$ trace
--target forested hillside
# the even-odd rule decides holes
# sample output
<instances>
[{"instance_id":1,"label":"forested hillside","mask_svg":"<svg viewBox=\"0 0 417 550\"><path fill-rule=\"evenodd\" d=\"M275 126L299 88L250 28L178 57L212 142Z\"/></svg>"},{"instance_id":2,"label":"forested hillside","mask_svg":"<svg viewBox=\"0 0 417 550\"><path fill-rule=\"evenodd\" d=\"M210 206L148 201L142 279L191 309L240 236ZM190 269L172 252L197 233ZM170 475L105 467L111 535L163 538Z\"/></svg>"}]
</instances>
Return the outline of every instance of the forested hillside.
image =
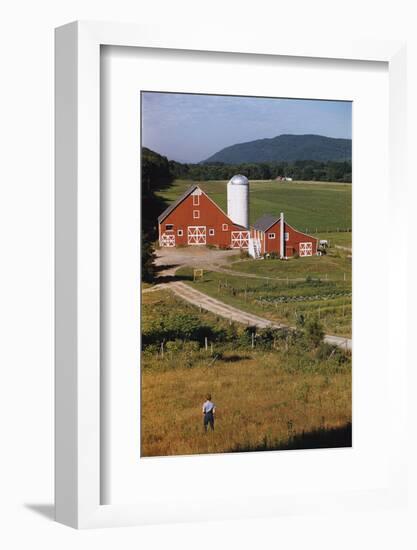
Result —
<instances>
[{"instance_id":1,"label":"forested hillside","mask_svg":"<svg viewBox=\"0 0 417 550\"><path fill-rule=\"evenodd\" d=\"M340 139L311 134L302 135L284 134L275 137L256 140L232 145L223 149L206 159L203 163L221 162L225 164L271 162L320 161L351 161L351 155L352 143L350 139Z\"/></svg>"}]
</instances>

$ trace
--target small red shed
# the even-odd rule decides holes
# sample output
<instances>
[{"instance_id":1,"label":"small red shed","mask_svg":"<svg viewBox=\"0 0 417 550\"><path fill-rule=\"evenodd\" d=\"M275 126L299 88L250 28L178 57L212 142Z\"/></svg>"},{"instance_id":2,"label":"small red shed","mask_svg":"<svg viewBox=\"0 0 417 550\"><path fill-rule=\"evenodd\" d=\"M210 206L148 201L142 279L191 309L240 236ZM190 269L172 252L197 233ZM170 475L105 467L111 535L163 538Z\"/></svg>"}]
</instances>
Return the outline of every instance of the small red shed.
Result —
<instances>
[{"instance_id":1,"label":"small red shed","mask_svg":"<svg viewBox=\"0 0 417 550\"><path fill-rule=\"evenodd\" d=\"M256 221L251 229L251 238L258 242L259 246L259 253L262 255L266 253L275 253L280 255L280 257L287 258L292 256L297 253L300 257L311 256L317 254L318 248L318 239L312 236L301 232L295 229L286 222L283 214L279 217L267 214Z\"/></svg>"}]
</instances>

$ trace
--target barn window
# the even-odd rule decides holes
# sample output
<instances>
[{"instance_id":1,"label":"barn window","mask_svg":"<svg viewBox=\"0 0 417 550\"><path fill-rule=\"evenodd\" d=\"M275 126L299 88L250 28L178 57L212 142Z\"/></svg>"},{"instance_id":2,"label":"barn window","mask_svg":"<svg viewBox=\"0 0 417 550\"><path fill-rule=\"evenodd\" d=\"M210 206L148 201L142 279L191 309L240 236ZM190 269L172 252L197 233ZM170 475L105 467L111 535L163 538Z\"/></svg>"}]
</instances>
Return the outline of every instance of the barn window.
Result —
<instances>
[{"instance_id":1,"label":"barn window","mask_svg":"<svg viewBox=\"0 0 417 550\"><path fill-rule=\"evenodd\" d=\"M287 241L289 240L289 234L290 233L286 232L284 234L284 240Z\"/></svg>"},{"instance_id":2,"label":"barn window","mask_svg":"<svg viewBox=\"0 0 417 550\"><path fill-rule=\"evenodd\" d=\"M209 229L209 236L214 236L215 234L215 230L213 229Z\"/></svg>"},{"instance_id":3,"label":"barn window","mask_svg":"<svg viewBox=\"0 0 417 550\"><path fill-rule=\"evenodd\" d=\"M193 213L193 219L199 219L200 217L200 211L196 210L194 210Z\"/></svg>"},{"instance_id":4,"label":"barn window","mask_svg":"<svg viewBox=\"0 0 417 550\"><path fill-rule=\"evenodd\" d=\"M173 226L174 228L173 224L166 224L165 227L167 231L169 231L173 230Z\"/></svg>"},{"instance_id":5,"label":"barn window","mask_svg":"<svg viewBox=\"0 0 417 550\"><path fill-rule=\"evenodd\" d=\"M193 195L193 206L199 206L200 204L200 195Z\"/></svg>"},{"instance_id":6,"label":"barn window","mask_svg":"<svg viewBox=\"0 0 417 550\"><path fill-rule=\"evenodd\" d=\"M269 239L275 239L276 236L275 233L269 233L268 236Z\"/></svg>"},{"instance_id":7,"label":"barn window","mask_svg":"<svg viewBox=\"0 0 417 550\"><path fill-rule=\"evenodd\" d=\"M228 224L222 224L222 231L228 231Z\"/></svg>"},{"instance_id":8,"label":"barn window","mask_svg":"<svg viewBox=\"0 0 417 550\"><path fill-rule=\"evenodd\" d=\"M183 231L182 229L178 229L177 232L177 236L183 236Z\"/></svg>"}]
</instances>

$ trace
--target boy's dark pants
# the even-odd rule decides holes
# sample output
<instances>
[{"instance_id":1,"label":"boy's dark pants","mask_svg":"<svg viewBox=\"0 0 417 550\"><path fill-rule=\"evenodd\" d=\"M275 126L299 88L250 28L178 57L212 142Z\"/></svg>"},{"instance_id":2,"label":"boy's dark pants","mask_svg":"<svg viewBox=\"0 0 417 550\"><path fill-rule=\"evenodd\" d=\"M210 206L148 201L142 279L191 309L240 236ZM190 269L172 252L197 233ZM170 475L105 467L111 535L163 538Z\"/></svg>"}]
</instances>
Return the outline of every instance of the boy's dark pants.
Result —
<instances>
[{"instance_id":1,"label":"boy's dark pants","mask_svg":"<svg viewBox=\"0 0 417 550\"><path fill-rule=\"evenodd\" d=\"M212 411L211 411L204 414L204 430L207 431L209 424L211 428L213 431L214 429L214 415Z\"/></svg>"}]
</instances>

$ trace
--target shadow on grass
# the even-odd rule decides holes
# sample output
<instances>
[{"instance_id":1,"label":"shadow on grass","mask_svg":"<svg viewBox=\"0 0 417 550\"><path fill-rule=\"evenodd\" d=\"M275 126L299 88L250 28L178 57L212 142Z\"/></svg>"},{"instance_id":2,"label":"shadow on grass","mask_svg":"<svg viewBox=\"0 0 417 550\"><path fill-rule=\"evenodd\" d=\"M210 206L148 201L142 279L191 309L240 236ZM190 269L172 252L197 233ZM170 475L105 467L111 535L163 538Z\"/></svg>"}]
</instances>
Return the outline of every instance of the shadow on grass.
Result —
<instances>
[{"instance_id":1,"label":"shadow on grass","mask_svg":"<svg viewBox=\"0 0 417 550\"><path fill-rule=\"evenodd\" d=\"M231 363L238 362L242 360L246 360L251 358L251 357L247 355L242 355L234 354L227 356L227 355L219 357L219 360L226 363Z\"/></svg>"},{"instance_id":2,"label":"shadow on grass","mask_svg":"<svg viewBox=\"0 0 417 550\"><path fill-rule=\"evenodd\" d=\"M269 441L266 437L262 443L257 445L238 445L227 452L244 452L290 450L334 448L352 447L352 426L350 422L343 426L332 428L321 428L308 432L304 432L291 436L287 442L277 442Z\"/></svg>"},{"instance_id":3,"label":"shadow on grass","mask_svg":"<svg viewBox=\"0 0 417 550\"><path fill-rule=\"evenodd\" d=\"M155 283L166 283L178 281L189 281L193 280L192 275L186 275L179 274L165 275L160 273L168 269L173 268L179 267L179 264L163 264L165 265L155 266Z\"/></svg>"}]
</instances>

